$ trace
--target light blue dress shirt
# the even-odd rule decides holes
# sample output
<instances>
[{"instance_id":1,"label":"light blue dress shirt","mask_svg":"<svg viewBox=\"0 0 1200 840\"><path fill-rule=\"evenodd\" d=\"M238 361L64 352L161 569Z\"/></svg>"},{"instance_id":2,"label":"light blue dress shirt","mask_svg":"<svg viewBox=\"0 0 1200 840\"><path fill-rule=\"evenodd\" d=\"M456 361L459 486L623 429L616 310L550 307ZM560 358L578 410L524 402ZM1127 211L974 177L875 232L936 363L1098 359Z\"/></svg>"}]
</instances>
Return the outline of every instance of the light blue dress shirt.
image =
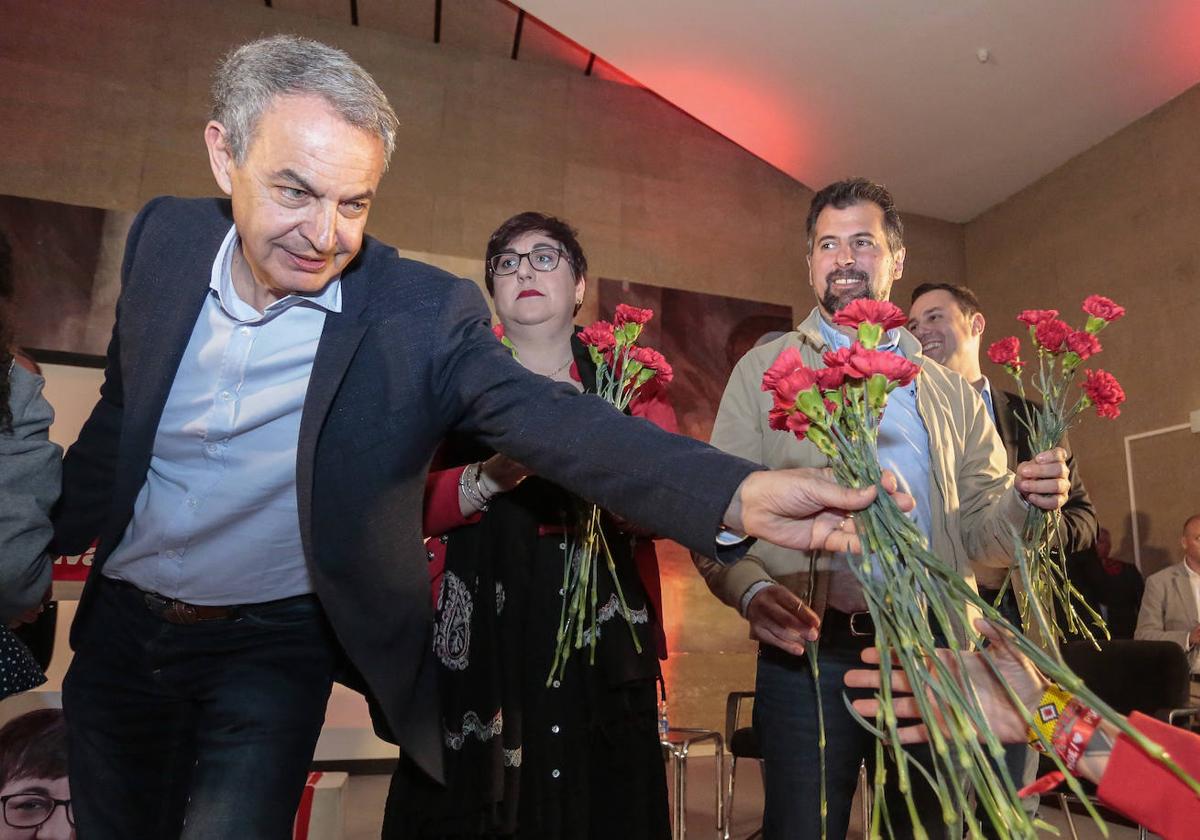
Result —
<instances>
[{"instance_id":1,"label":"light blue dress shirt","mask_svg":"<svg viewBox=\"0 0 1200 840\"><path fill-rule=\"evenodd\" d=\"M296 489L296 452L304 400L326 313L341 310L340 279L336 278L316 296L290 295L271 304L261 314L237 295L231 276L232 259L239 242L235 227L230 229L213 263L209 295L196 322L160 419L146 480L136 500L132 520L104 568L105 575L166 596L200 605L229 605L269 601L314 591L301 546Z\"/></svg>"},{"instance_id":2,"label":"light blue dress shirt","mask_svg":"<svg viewBox=\"0 0 1200 840\"><path fill-rule=\"evenodd\" d=\"M998 428L996 411L994 405L994 400L989 380L985 376L983 379L983 386L980 392L981 399L983 400L989 416L993 423Z\"/></svg>"}]
</instances>

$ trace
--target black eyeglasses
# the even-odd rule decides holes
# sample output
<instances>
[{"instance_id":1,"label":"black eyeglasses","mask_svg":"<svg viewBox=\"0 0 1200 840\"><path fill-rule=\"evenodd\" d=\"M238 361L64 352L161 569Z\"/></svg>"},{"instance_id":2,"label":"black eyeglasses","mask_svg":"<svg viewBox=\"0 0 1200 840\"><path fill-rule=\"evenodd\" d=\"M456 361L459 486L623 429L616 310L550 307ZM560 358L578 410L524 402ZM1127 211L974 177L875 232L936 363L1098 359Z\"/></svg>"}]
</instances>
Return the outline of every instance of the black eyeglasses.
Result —
<instances>
[{"instance_id":1,"label":"black eyeglasses","mask_svg":"<svg viewBox=\"0 0 1200 840\"><path fill-rule=\"evenodd\" d=\"M496 254L489 258L488 264L494 276L508 276L518 271L522 258L528 258L530 265L535 271L548 272L556 269L564 255L560 249L541 246L524 253L509 251Z\"/></svg>"},{"instance_id":2,"label":"black eyeglasses","mask_svg":"<svg viewBox=\"0 0 1200 840\"><path fill-rule=\"evenodd\" d=\"M40 794L31 794L19 793L6 796L0 798L3 809L3 817L8 826L15 828L36 828L47 822L60 805L65 809L68 822L71 826L75 825L70 799L56 799Z\"/></svg>"}]
</instances>

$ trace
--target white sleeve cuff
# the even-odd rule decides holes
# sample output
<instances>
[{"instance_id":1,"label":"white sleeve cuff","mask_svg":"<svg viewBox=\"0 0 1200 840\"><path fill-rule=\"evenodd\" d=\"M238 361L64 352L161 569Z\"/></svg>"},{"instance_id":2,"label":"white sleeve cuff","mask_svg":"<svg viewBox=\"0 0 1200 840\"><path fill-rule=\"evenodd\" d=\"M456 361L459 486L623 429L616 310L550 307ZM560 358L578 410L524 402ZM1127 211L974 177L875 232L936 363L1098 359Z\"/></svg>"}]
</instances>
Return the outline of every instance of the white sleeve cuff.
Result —
<instances>
[{"instance_id":1,"label":"white sleeve cuff","mask_svg":"<svg viewBox=\"0 0 1200 840\"><path fill-rule=\"evenodd\" d=\"M753 599L759 592L768 587L774 585L774 582L769 580L759 580L749 586L742 596L739 606L739 611L743 617L747 617L747 611L750 604Z\"/></svg>"}]
</instances>

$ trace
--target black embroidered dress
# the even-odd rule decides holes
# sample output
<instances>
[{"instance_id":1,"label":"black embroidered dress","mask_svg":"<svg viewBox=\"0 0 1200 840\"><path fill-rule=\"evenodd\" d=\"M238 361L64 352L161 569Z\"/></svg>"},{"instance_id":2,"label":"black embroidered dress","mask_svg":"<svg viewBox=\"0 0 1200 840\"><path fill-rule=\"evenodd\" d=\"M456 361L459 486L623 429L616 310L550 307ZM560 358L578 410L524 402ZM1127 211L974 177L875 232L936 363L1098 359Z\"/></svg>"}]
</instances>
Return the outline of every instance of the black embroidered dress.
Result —
<instances>
[{"instance_id":1,"label":"black embroidered dress","mask_svg":"<svg viewBox=\"0 0 1200 840\"><path fill-rule=\"evenodd\" d=\"M657 734L657 681L659 674L652 624L657 621L632 559L632 538L607 523L606 533L642 652L636 650L606 567L598 568L597 637L594 665L588 665L589 647L572 652L564 677L548 685L562 603L564 561L582 503L551 482L531 476L512 492L497 496L478 522L432 538L445 542L445 565L437 601L435 639L442 703L447 785L443 790L403 758L391 784L383 838L506 837L573 840L670 837L664 764ZM572 341L584 387L594 386L594 372L581 345ZM491 454L458 441L454 463L472 463Z\"/></svg>"}]
</instances>

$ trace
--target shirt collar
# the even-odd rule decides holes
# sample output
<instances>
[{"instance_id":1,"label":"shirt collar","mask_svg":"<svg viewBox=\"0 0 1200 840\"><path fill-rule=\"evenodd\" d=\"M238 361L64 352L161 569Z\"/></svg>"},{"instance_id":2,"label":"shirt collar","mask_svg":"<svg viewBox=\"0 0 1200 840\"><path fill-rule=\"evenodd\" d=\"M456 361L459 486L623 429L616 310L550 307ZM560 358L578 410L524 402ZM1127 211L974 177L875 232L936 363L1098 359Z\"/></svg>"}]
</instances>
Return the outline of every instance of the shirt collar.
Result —
<instances>
[{"instance_id":1,"label":"shirt collar","mask_svg":"<svg viewBox=\"0 0 1200 840\"><path fill-rule=\"evenodd\" d=\"M994 424L998 420L994 403L994 396L990 384L990 380L985 376L983 376L983 385L980 391L980 395L983 400Z\"/></svg>"},{"instance_id":2,"label":"shirt collar","mask_svg":"<svg viewBox=\"0 0 1200 840\"><path fill-rule=\"evenodd\" d=\"M234 224L227 233L213 263L210 280L210 290L216 296L221 307L230 316L239 322L250 322L268 319L296 305L314 306L329 312L340 313L342 309L340 275L336 276L319 292L311 295L291 294L272 303L261 313L240 297L235 288L232 277L232 261L235 252L241 241Z\"/></svg>"}]
</instances>

